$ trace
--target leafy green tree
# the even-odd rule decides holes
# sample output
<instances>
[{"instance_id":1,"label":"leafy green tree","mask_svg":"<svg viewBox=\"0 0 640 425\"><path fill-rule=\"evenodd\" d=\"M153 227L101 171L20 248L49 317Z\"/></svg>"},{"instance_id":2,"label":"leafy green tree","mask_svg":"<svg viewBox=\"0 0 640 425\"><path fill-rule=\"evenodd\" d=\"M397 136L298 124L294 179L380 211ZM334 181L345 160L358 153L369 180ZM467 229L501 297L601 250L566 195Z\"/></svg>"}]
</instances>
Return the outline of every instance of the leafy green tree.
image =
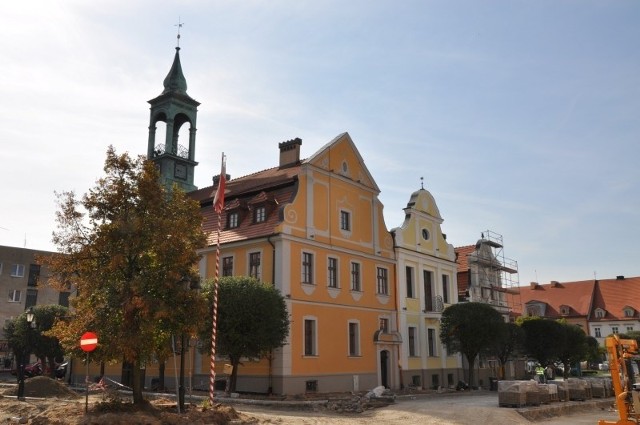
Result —
<instances>
[{"instance_id":1,"label":"leafy green tree","mask_svg":"<svg viewBox=\"0 0 640 425\"><path fill-rule=\"evenodd\" d=\"M505 369L506 363L514 357L522 348L524 337L524 333L521 327L515 323L503 322L496 327L496 338L488 348L487 350L487 354L496 358L499 363L499 379L505 379Z\"/></svg>"},{"instance_id":2,"label":"leafy green tree","mask_svg":"<svg viewBox=\"0 0 640 425\"><path fill-rule=\"evenodd\" d=\"M228 356L233 369L230 379L229 391L235 391L239 364L242 357L257 359L266 356L270 351L283 345L289 333L289 316L283 296L273 285L262 283L253 278L243 276L241 277L222 277L219 282L218 297L218 307L216 353ZM211 349L212 320L207 320L200 333L204 351ZM212 281L207 281L204 286L203 290L212 310L214 285Z\"/></svg>"},{"instance_id":3,"label":"leafy green tree","mask_svg":"<svg viewBox=\"0 0 640 425\"><path fill-rule=\"evenodd\" d=\"M497 330L502 329L504 321L501 315L492 306L482 303L472 302L455 304L448 307L443 311L441 319L440 338L449 353L459 352L463 354L467 360L468 366L468 378L470 386L474 384L474 377L473 372L476 359L479 354L493 345L499 337Z\"/></svg>"},{"instance_id":4,"label":"leafy green tree","mask_svg":"<svg viewBox=\"0 0 640 425\"><path fill-rule=\"evenodd\" d=\"M49 335L49 331L57 321L62 320L68 315L68 308L57 305L42 305L33 307L34 319L32 324L27 323L26 311L5 326L5 336L17 359L23 359L32 353L41 361L44 370L48 369L51 376L55 376L56 359L61 359L64 355L64 351L60 342L55 336ZM44 367L48 364L48 368Z\"/></svg>"},{"instance_id":5,"label":"leafy green tree","mask_svg":"<svg viewBox=\"0 0 640 425\"><path fill-rule=\"evenodd\" d=\"M589 347L586 335L582 328L576 325L564 323L561 323L562 338L557 340L558 350L558 359L564 364L564 377L567 378L572 364L575 364L588 358L589 352Z\"/></svg>"},{"instance_id":6,"label":"leafy green tree","mask_svg":"<svg viewBox=\"0 0 640 425\"><path fill-rule=\"evenodd\" d=\"M524 320L521 325L525 333L524 342L524 349L526 353L537 360L541 365L545 366L553 363L559 360L565 335L562 324L557 321L539 318L529 320Z\"/></svg>"},{"instance_id":7,"label":"leafy green tree","mask_svg":"<svg viewBox=\"0 0 640 425\"><path fill-rule=\"evenodd\" d=\"M152 359L159 346L166 343L168 335L195 332L194 318L206 315L206 304L197 291L190 290L190 282L197 280L198 249L206 245L199 204L188 198L178 187L166 191L159 179L159 173L154 163L141 157L133 159L127 154L117 155L111 146L107 152L103 177L79 200L72 191L58 194L57 230L52 237L61 254L44 259L52 274L49 282L56 287L77 287L77 296L70 300L74 312L73 320L57 323L53 330L67 351L77 351L79 337L88 330L98 333L99 346L92 354L92 359L100 361L124 361L132 364L133 403L144 403L140 375L141 366Z\"/></svg>"}]
</instances>

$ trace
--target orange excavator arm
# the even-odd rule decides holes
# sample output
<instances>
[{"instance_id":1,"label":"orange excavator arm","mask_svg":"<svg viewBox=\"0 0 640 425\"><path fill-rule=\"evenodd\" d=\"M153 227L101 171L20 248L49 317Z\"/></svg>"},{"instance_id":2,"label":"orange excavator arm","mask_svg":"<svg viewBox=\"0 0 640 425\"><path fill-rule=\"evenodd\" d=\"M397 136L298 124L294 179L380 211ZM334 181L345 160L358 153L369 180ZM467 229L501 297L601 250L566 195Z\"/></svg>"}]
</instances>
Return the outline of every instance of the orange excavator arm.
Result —
<instances>
[{"instance_id":1,"label":"orange excavator arm","mask_svg":"<svg viewBox=\"0 0 640 425\"><path fill-rule=\"evenodd\" d=\"M620 419L615 422L600 420L597 425L640 425L640 396L639 392L633 388L634 380L634 373L631 365L632 357L638 355L638 344L636 340L625 339L621 339L615 334L605 339L605 346L608 354L610 371L615 397L616 404Z\"/></svg>"}]
</instances>

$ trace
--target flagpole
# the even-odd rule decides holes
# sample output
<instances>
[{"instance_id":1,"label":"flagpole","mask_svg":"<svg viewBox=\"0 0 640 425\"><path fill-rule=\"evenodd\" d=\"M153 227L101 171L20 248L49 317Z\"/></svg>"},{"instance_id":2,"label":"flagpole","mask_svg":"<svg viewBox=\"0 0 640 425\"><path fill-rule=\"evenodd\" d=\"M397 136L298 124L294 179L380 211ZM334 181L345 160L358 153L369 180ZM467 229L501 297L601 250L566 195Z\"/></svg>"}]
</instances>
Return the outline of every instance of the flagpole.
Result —
<instances>
[{"instance_id":1,"label":"flagpole","mask_svg":"<svg viewBox=\"0 0 640 425\"><path fill-rule=\"evenodd\" d=\"M215 361L216 349L217 327L218 290L219 282L220 234L222 213L224 208L224 195L226 179L226 170L225 157L223 152L222 160L221 174L218 183L218 187L213 200L213 206L214 210L217 214L217 229L216 246L215 271L213 295L211 351L209 398L212 407L215 399Z\"/></svg>"}]
</instances>

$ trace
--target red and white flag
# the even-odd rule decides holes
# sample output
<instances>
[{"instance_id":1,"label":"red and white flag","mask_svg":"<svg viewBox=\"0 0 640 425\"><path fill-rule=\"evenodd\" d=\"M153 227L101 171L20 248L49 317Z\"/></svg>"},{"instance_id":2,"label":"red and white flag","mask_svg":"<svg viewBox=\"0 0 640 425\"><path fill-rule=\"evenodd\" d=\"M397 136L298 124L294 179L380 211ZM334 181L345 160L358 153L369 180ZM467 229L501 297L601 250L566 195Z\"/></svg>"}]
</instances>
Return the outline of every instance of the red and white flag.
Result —
<instances>
[{"instance_id":1,"label":"red and white flag","mask_svg":"<svg viewBox=\"0 0 640 425\"><path fill-rule=\"evenodd\" d=\"M218 186L214 198L213 203L214 211L218 214L222 212L224 208L224 198L226 182L226 157L223 152L222 157L222 163L220 177L218 182Z\"/></svg>"}]
</instances>

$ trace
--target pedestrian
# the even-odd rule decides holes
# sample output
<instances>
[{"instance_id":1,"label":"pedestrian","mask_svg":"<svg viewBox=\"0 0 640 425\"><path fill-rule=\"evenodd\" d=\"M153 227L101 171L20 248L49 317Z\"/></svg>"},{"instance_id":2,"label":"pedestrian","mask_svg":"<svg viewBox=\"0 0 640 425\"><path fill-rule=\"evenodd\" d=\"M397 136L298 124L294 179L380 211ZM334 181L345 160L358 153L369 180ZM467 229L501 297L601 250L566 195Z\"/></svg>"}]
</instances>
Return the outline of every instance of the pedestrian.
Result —
<instances>
[{"instance_id":1,"label":"pedestrian","mask_svg":"<svg viewBox=\"0 0 640 425\"><path fill-rule=\"evenodd\" d=\"M547 382L554 379L554 371L551 365L548 365L545 371L546 376L546 380Z\"/></svg>"},{"instance_id":2,"label":"pedestrian","mask_svg":"<svg viewBox=\"0 0 640 425\"><path fill-rule=\"evenodd\" d=\"M545 374L545 369L539 364L536 368L535 370L536 374L536 381L539 383L544 383L545 381L545 377L544 372Z\"/></svg>"}]
</instances>

